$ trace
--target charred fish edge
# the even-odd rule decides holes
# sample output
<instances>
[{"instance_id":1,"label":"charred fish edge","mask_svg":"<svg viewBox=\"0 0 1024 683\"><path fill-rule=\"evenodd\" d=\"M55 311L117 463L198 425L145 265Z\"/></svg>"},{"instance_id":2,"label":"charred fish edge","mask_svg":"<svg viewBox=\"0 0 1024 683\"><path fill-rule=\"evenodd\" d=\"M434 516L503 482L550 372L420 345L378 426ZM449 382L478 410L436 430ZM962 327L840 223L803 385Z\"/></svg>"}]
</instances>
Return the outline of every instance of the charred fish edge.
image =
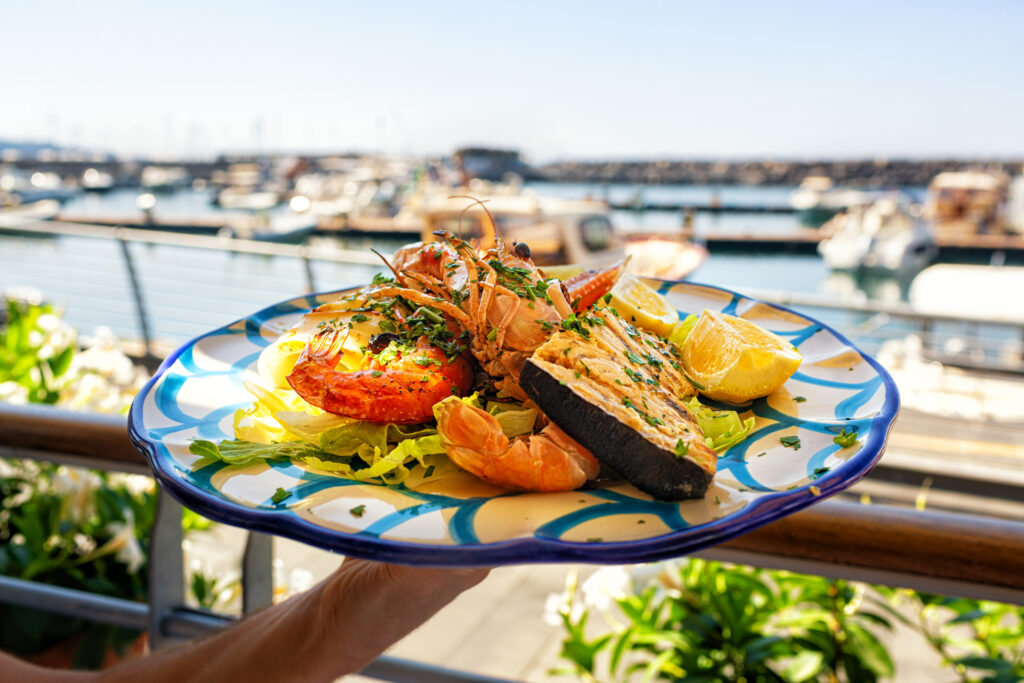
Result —
<instances>
[{"instance_id":1,"label":"charred fish edge","mask_svg":"<svg viewBox=\"0 0 1024 683\"><path fill-rule=\"evenodd\" d=\"M594 454L597 459L617 472L637 488L659 500L672 501L703 498L714 476L694 461L658 447L645 439L643 435L614 416L578 396L568 385L564 385L531 360L527 360L520 378L520 386L562 430Z\"/></svg>"}]
</instances>

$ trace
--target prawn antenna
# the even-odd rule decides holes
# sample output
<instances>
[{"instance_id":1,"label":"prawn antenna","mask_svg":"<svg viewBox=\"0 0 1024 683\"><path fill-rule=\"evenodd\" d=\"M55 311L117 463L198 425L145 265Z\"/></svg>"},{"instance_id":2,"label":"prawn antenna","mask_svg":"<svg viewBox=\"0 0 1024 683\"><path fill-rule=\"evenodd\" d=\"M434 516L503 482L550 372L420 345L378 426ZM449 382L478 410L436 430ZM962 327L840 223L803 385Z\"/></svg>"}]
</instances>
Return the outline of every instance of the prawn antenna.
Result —
<instances>
[{"instance_id":1,"label":"prawn antenna","mask_svg":"<svg viewBox=\"0 0 1024 683\"><path fill-rule=\"evenodd\" d=\"M402 283L401 275L399 273L382 254L375 249L371 248L370 251L380 258L387 267L394 275L397 282Z\"/></svg>"},{"instance_id":2,"label":"prawn antenna","mask_svg":"<svg viewBox=\"0 0 1024 683\"><path fill-rule=\"evenodd\" d=\"M462 221L464 214L476 204L482 208L487 217L487 222L481 221L484 234L482 235L481 248L484 251L493 247L496 241L496 224L493 216L485 205L487 200L480 200L474 197L467 195L448 196L449 199L455 199L462 198L471 200L472 203L467 206L460 214L459 221L459 230L461 239Z\"/></svg>"}]
</instances>

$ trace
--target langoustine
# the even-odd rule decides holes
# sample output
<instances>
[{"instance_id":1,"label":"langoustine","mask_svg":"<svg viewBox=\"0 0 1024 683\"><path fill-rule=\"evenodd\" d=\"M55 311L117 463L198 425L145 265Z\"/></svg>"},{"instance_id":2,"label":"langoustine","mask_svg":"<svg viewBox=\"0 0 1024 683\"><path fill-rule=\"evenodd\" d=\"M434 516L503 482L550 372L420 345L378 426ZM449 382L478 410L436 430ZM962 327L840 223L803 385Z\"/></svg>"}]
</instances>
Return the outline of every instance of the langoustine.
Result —
<instances>
[{"instance_id":1,"label":"langoustine","mask_svg":"<svg viewBox=\"0 0 1024 683\"><path fill-rule=\"evenodd\" d=\"M520 400L527 398L518 383L520 373L527 358L567 319L590 306L611 289L623 267L621 262L605 269L585 272L563 283L555 279L545 279L530 258L528 246L520 243L511 248L498 239L490 249L480 252L467 242L446 231L438 231L441 242L417 243L401 248L390 265L401 287L384 289L389 294L428 297L430 301L451 304L446 310L470 333L470 351L487 374L496 379L496 388Z\"/></svg>"}]
</instances>

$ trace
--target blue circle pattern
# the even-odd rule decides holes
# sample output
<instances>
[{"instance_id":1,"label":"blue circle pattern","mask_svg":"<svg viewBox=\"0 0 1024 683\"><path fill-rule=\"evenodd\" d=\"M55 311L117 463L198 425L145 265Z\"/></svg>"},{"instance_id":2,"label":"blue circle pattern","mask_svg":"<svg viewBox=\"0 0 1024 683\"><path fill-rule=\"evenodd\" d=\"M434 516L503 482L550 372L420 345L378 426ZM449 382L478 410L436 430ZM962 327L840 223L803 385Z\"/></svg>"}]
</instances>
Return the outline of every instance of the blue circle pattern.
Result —
<instances>
[{"instance_id":1,"label":"blue circle pattern","mask_svg":"<svg viewBox=\"0 0 1024 683\"><path fill-rule=\"evenodd\" d=\"M268 466L295 479L287 499L278 503L268 498L253 508L233 500L214 485L212 476L231 466L217 461L193 470L182 466L172 455L163 440L182 431L210 440L234 438L220 430L219 422L250 402L230 404L200 415L187 415L178 399L183 387L192 379L220 378L240 387L244 372L271 341L262 333L266 324L283 316L298 315L338 295L331 293L285 301L192 341L167 359L133 404L129 422L132 441L149 459L157 478L185 504L216 520L287 536L333 550L385 560L428 565L472 565L560 561L627 562L649 560L682 554L735 536L846 488L865 475L881 455L886 437L898 409L898 396L892 378L873 360L857 352L875 371L870 379L856 383L828 380L798 372L792 378L804 383L853 392L834 407L834 421L805 420L770 407L766 398L755 400L748 410L769 422L719 457L719 472L729 472L740 486L759 495L734 512L704 524L692 525L682 516L679 504L655 501L610 490L584 491L596 503L570 512L536 527L532 538L517 538L497 543L481 543L475 528L475 517L484 504L516 493L490 497L457 498L392 486L415 503L386 515L358 532L348 533L317 525L296 514L290 507L317 492L333 488L368 484L299 468L289 460L269 461ZM845 428L867 436L856 455L821 477L814 476L840 447L830 441L806 460L806 484L779 489L759 482L749 469L748 448L763 437L792 427L833 436ZM586 543L564 540L565 535L583 523L615 515L653 515L673 531L666 535L630 541ZM453 545L431 545L383 538L411 518L438 511L451 511L447 531ZM232 335L244 338L246 350L224 370L206 370L195 359L194 352L205 338ZM847 350L857 351L849 342L824 325L781 307L772 307L808 321L803 329L774 331L797 346L826 330ZM164 427L147 427L145 400L152 393L161 420L175 423ZM882 388L886 391L883 407L872 417L853 417ZM664 294L681 287L722 293L720 288L664 281L658 289ZM730 291L731 298L721 311L734 315L741 301L754 302ZM819 494L809 494L812 482Z\"/></svg>"}]
</instances>

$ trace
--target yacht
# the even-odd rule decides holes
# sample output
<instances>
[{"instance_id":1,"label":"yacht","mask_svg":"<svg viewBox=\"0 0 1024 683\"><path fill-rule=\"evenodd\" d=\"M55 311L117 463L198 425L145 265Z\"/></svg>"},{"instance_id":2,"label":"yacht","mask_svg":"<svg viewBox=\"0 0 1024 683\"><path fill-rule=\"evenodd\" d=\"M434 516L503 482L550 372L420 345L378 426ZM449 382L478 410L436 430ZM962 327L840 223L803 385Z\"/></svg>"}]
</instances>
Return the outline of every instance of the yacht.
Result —
<instances>
[{"instance_id":1,"label":"yacht","mask_svg":"<svg viewBox=\"0 0 1024 683\"><path fill-rule=\"evenodd\" d=\"M822 228L829 236L819 243L818 251L832 270L867 271L901 274L917 272L932 262L938 254L938 248L931 227L922 219L920 207L896 198L881 198L869 203L856 205L827 222Z\"/></svg>"}]
</instances>

